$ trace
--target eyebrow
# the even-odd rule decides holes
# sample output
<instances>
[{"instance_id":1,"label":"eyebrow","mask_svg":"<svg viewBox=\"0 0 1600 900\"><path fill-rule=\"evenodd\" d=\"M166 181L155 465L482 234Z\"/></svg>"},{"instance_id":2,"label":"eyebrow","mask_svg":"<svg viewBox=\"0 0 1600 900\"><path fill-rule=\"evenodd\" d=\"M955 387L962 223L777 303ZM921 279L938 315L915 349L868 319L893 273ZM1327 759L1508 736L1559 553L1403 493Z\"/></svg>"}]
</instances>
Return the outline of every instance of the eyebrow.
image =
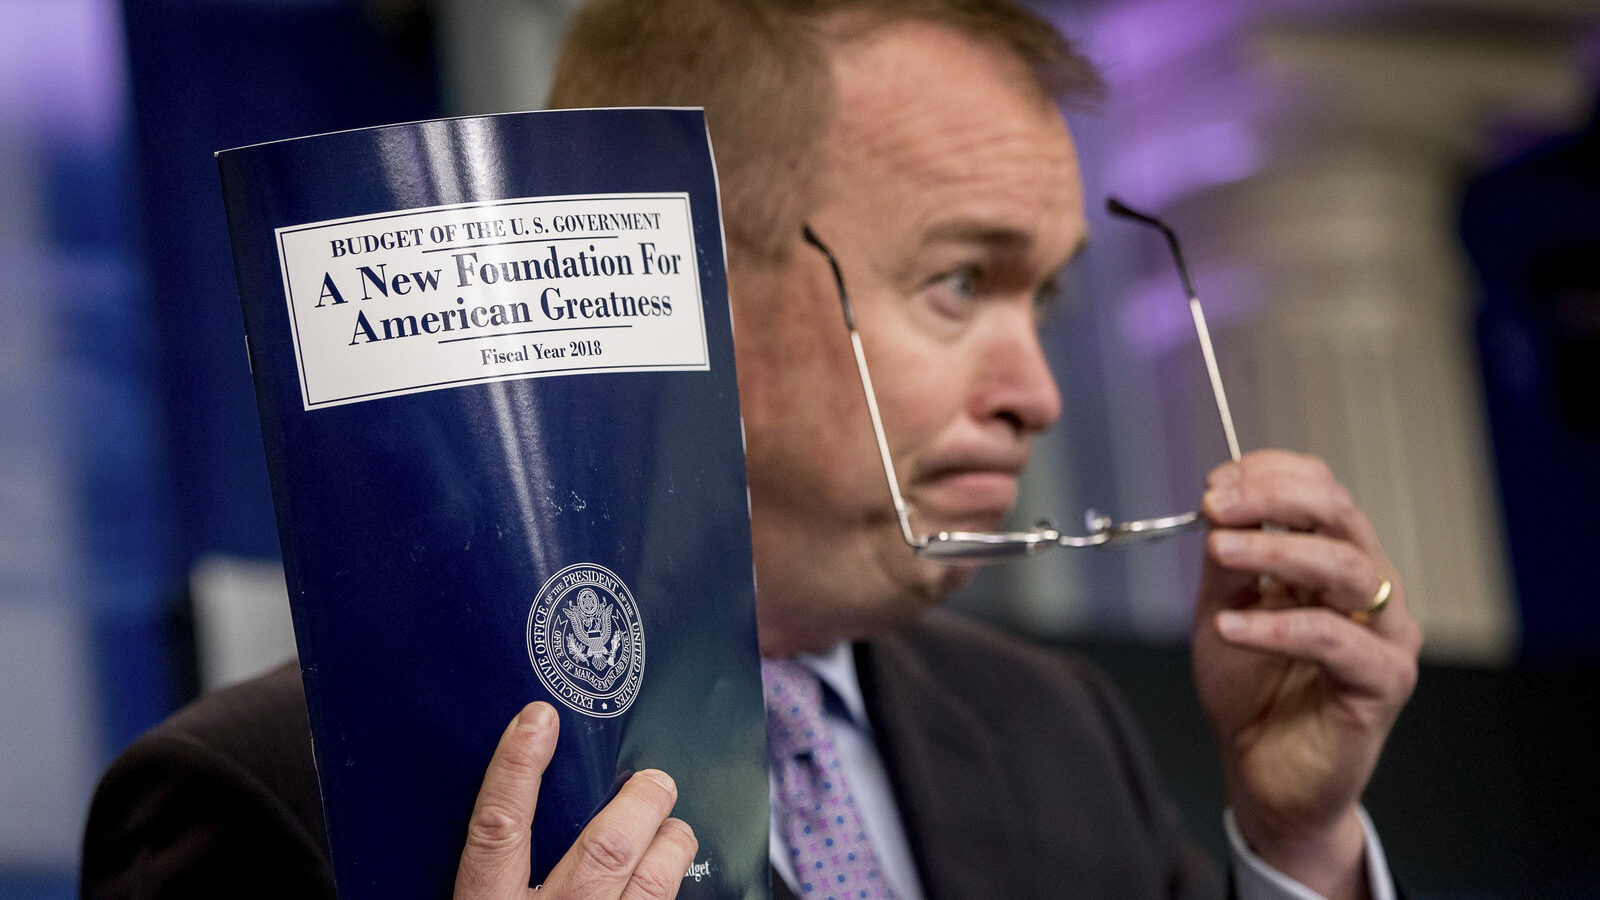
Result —
<instances>
[{"instance_id":1,"label":"eyebrow","mask_svg":"<svg viewBox=\"0 0 1600 900\"><path fill-rule=\"evenodd\" d=\"M976 242L995 249L1015 252L1029 249L1036 242L1033 234L1022 229L996 225L991 222L968 219L956 219L936 225L923 236L924 245L948 242ZM1089 236L1087 232L1080 237L1058 269L1070 263L1081 255L1087 247Z\"/></svg>"}]
</instances>

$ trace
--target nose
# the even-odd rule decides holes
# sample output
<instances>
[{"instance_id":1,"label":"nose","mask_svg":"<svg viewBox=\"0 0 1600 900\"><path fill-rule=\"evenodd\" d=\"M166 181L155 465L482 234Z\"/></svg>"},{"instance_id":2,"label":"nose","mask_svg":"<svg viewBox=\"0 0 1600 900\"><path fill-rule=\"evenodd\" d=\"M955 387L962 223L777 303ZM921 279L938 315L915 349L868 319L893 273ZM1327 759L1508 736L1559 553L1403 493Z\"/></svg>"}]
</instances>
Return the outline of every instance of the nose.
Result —
<instances>
[{"instance_id":1,"label":"nose","mask_svg":"<svg viewBox=\"0 0 1600 900\"><path fill-rule=\"evenodd\" d=\"M994 331L986 336L972 399L972 414L981 421L1001 421L1020 434L1030 434L1043 431L1056 422L1062 412L1062 400L1059 387L1049 366L1030 307L996 322Z\"/></svg>"}]
</instances>

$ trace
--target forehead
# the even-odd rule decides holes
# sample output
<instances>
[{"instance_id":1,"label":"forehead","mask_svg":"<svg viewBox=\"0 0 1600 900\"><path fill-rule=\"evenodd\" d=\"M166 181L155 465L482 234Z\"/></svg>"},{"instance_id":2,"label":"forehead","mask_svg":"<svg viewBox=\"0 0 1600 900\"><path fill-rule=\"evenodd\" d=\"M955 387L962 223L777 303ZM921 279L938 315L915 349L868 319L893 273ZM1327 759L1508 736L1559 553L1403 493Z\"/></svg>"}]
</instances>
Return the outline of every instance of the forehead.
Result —
<instances>
[{"instance_id":1,"label":"forehead","mask_svg":"<svg viewBox=\"0 0 1600 900\"><path fill-rule=\"evenodd\" d=\"M1086 236L1076 152L1060 113L1034 83L1025 64L997 42L977 40L943 26L918 22L885 25L836 45L832 58L837 104L825 141L830 181L823 203L845 208L881 229L895 229L918 241L974 236L1026 245L1028 251L1065 260Z\"/></svg>"}]
</instances>

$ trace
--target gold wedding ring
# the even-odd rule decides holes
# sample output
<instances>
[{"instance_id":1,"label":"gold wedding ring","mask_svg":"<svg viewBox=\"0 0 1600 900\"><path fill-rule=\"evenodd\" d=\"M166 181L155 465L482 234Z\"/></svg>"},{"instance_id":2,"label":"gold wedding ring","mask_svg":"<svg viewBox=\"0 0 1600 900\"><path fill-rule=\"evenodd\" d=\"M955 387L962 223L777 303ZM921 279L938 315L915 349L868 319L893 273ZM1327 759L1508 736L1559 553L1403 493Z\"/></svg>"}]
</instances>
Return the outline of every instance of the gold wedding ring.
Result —
<instances>
[{"instance_id":1,"label":"gold wedding ring","mask_svg":"<svg viewBox=\"0 0 1600 900\"><path fill-rule=\"evenodd\" d=\"M1367 624L1384 610L1390 600L1393 586L1389 579L1384 579L1374 595L1368 606L1361 610L1353 611L1348 614L1349 618L1359 624Z\"/></svg>"}]
</instances>

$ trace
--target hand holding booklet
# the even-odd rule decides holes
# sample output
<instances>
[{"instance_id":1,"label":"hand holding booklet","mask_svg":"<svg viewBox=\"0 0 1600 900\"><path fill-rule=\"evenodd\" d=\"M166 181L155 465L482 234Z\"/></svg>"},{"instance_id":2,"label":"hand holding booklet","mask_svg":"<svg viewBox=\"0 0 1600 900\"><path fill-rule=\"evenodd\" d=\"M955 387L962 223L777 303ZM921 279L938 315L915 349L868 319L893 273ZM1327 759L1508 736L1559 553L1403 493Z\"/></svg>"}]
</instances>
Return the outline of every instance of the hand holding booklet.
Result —
<instances>
[{"instance_id":1,"label":"hand holding booklet","mask_svg":"<svg viewBox=\"0 0 1600 900\"><path fill-rule=\"evenodd\" d=\"M670 773L680 790L676 809L701 842L680 897L767 897L767 778L746 485L716 179L699 110L637 109L527 113L421 122L268 143L218 154L336 881L344 900L449 896L478 785L504 726L530 700L548 700L561 715L560 741L543 781L533 828L532 883L538 883L632 772L653 767Z\"/></svg>"}]
</instances>

